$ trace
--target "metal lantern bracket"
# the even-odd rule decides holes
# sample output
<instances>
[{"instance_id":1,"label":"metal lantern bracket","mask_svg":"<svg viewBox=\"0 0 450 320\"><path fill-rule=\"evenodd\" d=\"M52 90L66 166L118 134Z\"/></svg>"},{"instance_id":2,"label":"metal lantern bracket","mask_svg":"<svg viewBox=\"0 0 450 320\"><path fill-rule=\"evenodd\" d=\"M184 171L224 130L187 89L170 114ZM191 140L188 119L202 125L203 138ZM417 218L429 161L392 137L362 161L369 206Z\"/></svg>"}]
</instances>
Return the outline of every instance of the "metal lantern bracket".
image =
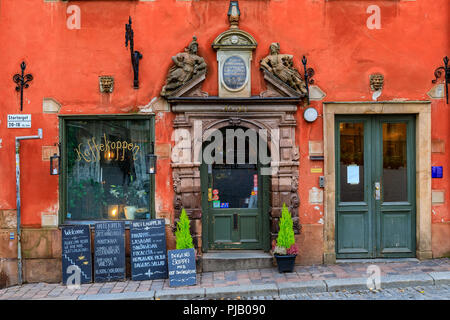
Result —
<instances>
[{"instance_id":1,"label":"metal lantern bracket","mask_svg":"<svg viewBox=\"0 0 450 320\"><path fill-rule=\"evenodd\" d=\"M57 144L58 148L58 156L55 152L54 155L50 157L50 175L60 175L61 171L61 144L59 143L55 143L55 147ZM54 173L54 169L55 169L53 165L54 163L54 161L58 161L57 173Z\"/></svg>"},{"instance_id":2,"label":"metal lantern bracket","mask_svg":"<svg viewBox=\"0 0 450 320\"><path fill-rule=\"evenodd\" d=\"M156 174L157 170L157 157L155 154L154 142L152 142L152 146L151 153L147 154L146 157L147 174Z\"/></svg>"},{"instance_id":3,"label":"metal lantern bracket","mask_svg":"<svg viewBox=\"0 0 450 320\"><path fill-rule=\"evenodd\" d=\"M139 87L139 60L143 58L143 56L139 51L135 51L134 48L134 32L132 28L132 20L130 16L129 19L129 23L125 25L126 29L125 38L125 46L128 47L128 42L130 43L130 47L131 59L134 75L133 87L136 89L140 88Z\"/></svg>"},{"instance_id":4,"label":"metal lantern bracket","mask_svg":"<svg viewBox=\"0 0 450 320\"><path fill-rule=\"evenodd\" d=\"M302 62L302 63L304 67L304 76L307 93L307 105L311 104L310 103L309 90L309 86L310 84L314 84L314 79L311 78L314 76L315 72L313 68L308 68L306 67L307 63L307 58L304 56L303 55Z\"/></svg>"},{"instance_id":5,"label":"metal lantern bracket","mask_svg":"<svg viewBox=\"0 0 450 320\"><path fill-rule=\"evenodd\" d=\"M432 80L432 83L436 83L438 78L441 78L443 71L444 73L444 78L446 97L446 103L448 104L449 99L449 95L448 88L450 81L449 59L446 55L443 59L444 65L437 68L434 73L436 79Z\"/></svg>"},{"instance_id":6,"label":"metal lantern bracket","mask_svg":"<svg viewBox=\"0 0 450 320\"><path fill-rule=\"evenodd\" d=\"M32 81L34 79L33 78L32 74L24 74L25 68L26 70L26 65L24 61L23 60L20 66L21 68L21 74L16 74L13 76L13 80L17 85L15 89L18 92L20 92L20 111L24 110L23 109L23 90L24 88L28 88L29 86L28 82Z\"/></svg>"}]
</instances>

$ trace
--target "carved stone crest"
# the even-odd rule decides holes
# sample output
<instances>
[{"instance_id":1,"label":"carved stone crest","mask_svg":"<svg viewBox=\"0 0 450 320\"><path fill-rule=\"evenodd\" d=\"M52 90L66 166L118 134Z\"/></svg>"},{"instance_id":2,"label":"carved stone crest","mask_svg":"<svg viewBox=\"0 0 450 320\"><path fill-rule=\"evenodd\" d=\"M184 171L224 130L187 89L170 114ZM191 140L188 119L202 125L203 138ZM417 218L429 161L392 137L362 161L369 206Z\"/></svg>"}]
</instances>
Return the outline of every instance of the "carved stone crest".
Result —
<instances>
[{"instance_id":1,"label":"carved stone crest","mask_svg":"<svg viewBox=\"0 0 450 320\"><path fill-rule=\"evenodd\" d=\"M201 56L197 55L198 49L198 45L197 38L194 36L192 41L186 49L185 47L185 52L179 53L172 57L173 65L169 70L166 81L166 83L161 92L161 96L166 97L173 95L180 88L192 80L205 75L207 71L207 66L205 60Z\"/></svg>"}]
</instances>

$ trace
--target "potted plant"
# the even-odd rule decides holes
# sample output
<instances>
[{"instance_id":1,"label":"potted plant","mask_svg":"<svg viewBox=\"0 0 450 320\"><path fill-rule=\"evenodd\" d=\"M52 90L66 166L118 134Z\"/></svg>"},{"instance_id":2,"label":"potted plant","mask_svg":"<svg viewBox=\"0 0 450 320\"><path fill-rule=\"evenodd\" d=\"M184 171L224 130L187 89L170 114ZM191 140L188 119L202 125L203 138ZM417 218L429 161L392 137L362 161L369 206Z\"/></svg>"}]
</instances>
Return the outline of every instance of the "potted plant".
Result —
<instances>
[{"instance_id":1,"label":"potted plant","mask_svg":"<svg viewBox=\"0 0 450 320\"><path fill-rule=\"evenodd\" d=\"M292 217L288 209L283 202L282 214L279 223L279 230L276 242L273 247L273 254L277 262L278 269L280 273L285 272L292 272L295 264L295 259L298 253L298 248L295 242Z\"/></svg>"},{"instance_id":2,"label":"potted plant","mask_svg":"<svg viewBox=\"0 0 450 320\"><path fill-rule=\"evenodd\" d=\"M188 217L184 208L183 207L180 217L180 219L177 224L177 228L175 232L176 242L176 249L187 249L194 248L192 237L190 233L190 222Z\"/></svg>"},{"instance_id":3,"label":"potted plant","mask_svg":"<svg viewBox=\"0 0 450 320\"><path fill-rule=\"evenodd\" d=\"M184 208L183 208L175 231L176 243L176 250L168 250L169 285L171 287L191 285L196 285L196 253L194 248L193 241L190 231L190 222L188 217Z\"/></svg>"}]
</instances>

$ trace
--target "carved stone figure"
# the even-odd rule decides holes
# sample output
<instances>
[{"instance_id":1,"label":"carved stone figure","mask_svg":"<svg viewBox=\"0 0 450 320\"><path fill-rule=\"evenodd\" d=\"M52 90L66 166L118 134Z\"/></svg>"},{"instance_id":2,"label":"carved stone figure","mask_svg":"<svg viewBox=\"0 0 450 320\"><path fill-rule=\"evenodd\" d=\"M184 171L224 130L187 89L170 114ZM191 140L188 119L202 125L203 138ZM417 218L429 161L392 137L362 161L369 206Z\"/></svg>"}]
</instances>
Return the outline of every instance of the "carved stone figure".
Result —
<instances>
[{"instance_id":1,"label":"carved stone figure","mask_svg":"<svg viewBox=\"0 0 450 320\"><path fill-rule=\"evenodd\" d=\"M304 95L307 92L305 84L300 74L297 69L293 65L293 55L285 54L280 54L280 47L279 43L272 43L270 46L270 54L261 60L260 65L262 70L266 70L279 78L283 82L296 91Z\"/></svg>"},{"instance_id":2,"label":"carved stone figure","mask_svg":"<svg viewBox=\"0 0 450 320\"><path fill-rule=\"evenodd\" d=\"M378 91L382 89L383 88L384 80L384 76L381 74L371 74L370 77L370 86L373 91Z\"/></svg>"},{"instance_id":3,"label":"carved stone figure","mask_svg":"<svg viewBox=\"0 0 450 320\"><path fill-rule=\"evenodd\" d=\"M165 97L169 96L178 89L192 79L204 74L207 72L207 66L203 58L197 55L198 47L197 38L194 36L192 41L186 49L185 47L185 52L179 53L171 58L174 64L169 70L166 81L166 85L162 89L161 96Z\"/></svg>"}]
</instances>

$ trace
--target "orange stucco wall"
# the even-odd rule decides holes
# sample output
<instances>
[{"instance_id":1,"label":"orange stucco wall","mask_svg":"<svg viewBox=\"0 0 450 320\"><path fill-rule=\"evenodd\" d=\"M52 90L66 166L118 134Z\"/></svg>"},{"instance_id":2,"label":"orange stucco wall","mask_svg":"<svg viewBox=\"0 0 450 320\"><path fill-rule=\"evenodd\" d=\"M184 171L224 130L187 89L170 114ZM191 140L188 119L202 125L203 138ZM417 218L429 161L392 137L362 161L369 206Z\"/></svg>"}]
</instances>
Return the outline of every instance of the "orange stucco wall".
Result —
<instances>
[{"instance_id":1,"label":"orange stucco wall","mask_svg":"<svg viewBox=\"0 0 450 320\"><path fill-rule=\"evenodd\" d=\"M227 19L228 1L207 0L193 1L160 0L152 1L89 1L45 2L41 0L2 0L0 4L0 59L1 63L0 82L0 210L15 209L15 181L14 136L35 135L38 128L43 128L44 140L24 141L21 148L22 196L22 221L25 226L40 226L42 212L56 213L58 209L58 177L49 175L49 161L42 161L42 146L50 146L59 141L57 114L42 114L42 99L50 96L61 104L60 114L93 114L134 112L160 94L173 55L183 50L195 34L198 38L200 55L204 57L208 65L208 74L202 89L213 96L218 94L216 53L211 47L212 40L229 26ZM385 84L380 100L430 100L426 93L432 88L433 71L442 64L442 57L450 54L450 2L446 0L339 1L311 0L240 0L241 17L240 28L252 34L259 44L253 55L252 76L252 94L257 95L266 88L259 69L259 60L267 55L270 43L279 42L283 53L294 54L297 67L302 71L301 57L306 54L309 66L315 69L315 82L326 94L324 101L372 101L368 75L377 71L385 75ZM297 116L297 139L300 150L300 222L306 225L323 225L323 205L308 203L309 189L318 186L318 173L311 173L311 167L323 167L323 163L308 159L308 142L324 140L322 117L312 124L305 123L301 107ZM432 154L432 165L444 165L444 179L433 179L432 188L445 191L445 204L433 206L431 214L433 224L450 222L448 206L450 202L448 162L449 107L443 99L432 100L432 140L445 140L445 152ZM19 113L19 97L11 77L20 71L19 65L23 59L27 64L27 70L35 78L24 92L24 114L32 114L32 129L6 129L6 115ZM171 214L173 210L173 193L171 177L170 159L159 160L156 178L156 211ZM129 52L124 43L125 24L130 16L133 20L135 46L143 55L140 65L140 89L132 89L133 76ZM156 115L156 144L171 143L173 113L161 112ZM115 80L114 92L107 99L99 91L97 78L101 75L113 75ZM370 5L378 5L381 11L381 29L368 29L366 20L372 15L366 11ZM81 28L69 30L66 23L74 14L66 11L71 4L81 8ZM312 105L322 114L322 101L313 101ZM450 238L449 228L434 228L446 233Z\"/></svg>"}]
</instances>

